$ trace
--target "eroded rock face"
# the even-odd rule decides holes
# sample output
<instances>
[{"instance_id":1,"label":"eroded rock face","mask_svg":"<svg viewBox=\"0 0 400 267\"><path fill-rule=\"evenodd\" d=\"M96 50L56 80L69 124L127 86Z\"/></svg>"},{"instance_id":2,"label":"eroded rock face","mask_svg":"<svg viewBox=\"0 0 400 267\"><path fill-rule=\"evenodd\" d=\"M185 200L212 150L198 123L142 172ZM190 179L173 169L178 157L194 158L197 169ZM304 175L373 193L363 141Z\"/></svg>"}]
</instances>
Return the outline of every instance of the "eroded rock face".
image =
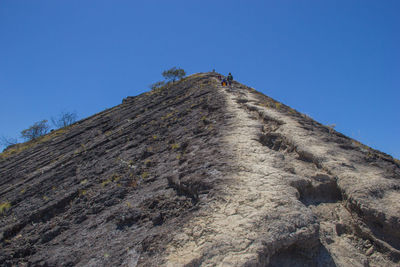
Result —
<instances>
[{"instance_id":1,"label":"eroded rock face","mask_svg":"<svg viewBox=\"0 0 400 267\"><path fill-rule=\"evenodd\" d=\"M371 266L397 266L400 259L400 168L398 162L389 156L364 146L263 95L235 81L231 87L221 87L214 73L193 75L168 87L124 100L122 104L81 121L60 132L54 132L39 142L13 154L0 156L0 202L11 205L0 216L0 265L43 266Z\"/></svg>"}]
</instances>

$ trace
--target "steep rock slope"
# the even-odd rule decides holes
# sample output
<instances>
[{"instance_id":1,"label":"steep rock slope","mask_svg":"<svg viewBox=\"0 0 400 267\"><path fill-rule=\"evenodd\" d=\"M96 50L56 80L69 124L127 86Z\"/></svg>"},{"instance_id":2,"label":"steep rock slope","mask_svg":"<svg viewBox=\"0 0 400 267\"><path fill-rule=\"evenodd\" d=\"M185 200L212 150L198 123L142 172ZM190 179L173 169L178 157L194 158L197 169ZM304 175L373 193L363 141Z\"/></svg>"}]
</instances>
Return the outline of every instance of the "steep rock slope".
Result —
<instances>
[{"instance_id":1,"label":"steep rock slope","mask_svg":"<svg viewBox=\"0 0 400 267\"><path fill-rule=\"evenodd\" d=\"M54 266L323 266L395 266L399 264L400 250L400 168L398 162L389 156L369 148L235 81L231 87L221 87L214 73L193 75L173 85L135 97L126 98L121 105L97 114L70 127L51 134L26 148L0 154L0 202L10 204L0 217L1 265Z\"/></svg>"},{"instance_id":2,"label":"steep rock slope","mask_svg":"<svg viewBox=\"0 0 400 267\"><path fill-rule=\"evenodd\" d=\"M163 247L185 221L191 217L191 213L198 208L202 195L207 194L218 181L210 172L214 168L223 173L225 164L219 145L220 133L217 126L225 120L224 99L209 85L210 81L205 75L195 75L168 88L125 99L122 104L77 123L59 133L54 133L37 144L17 154L13 154L0 161L0 195L2 203L9 202L11 207L0 219L0 265L7 265L28 263L35 266L115 266L137 262L146 262L146 258L152 258L154 266L158 264L156 255L161 255Z\"/></svg>"}]
</instances>

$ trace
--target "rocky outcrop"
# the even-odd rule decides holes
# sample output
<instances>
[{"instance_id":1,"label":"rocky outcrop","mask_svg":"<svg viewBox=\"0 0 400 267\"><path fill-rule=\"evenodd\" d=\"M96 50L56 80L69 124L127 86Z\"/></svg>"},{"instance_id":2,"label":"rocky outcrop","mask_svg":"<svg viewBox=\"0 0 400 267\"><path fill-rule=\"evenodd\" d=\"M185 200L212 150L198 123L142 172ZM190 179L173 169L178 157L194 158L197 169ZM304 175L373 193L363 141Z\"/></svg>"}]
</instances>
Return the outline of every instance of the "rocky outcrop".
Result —
<instances>
[{"instance_id":1,"label":"rocky outcrop","mask_svg":"<svg viewBox=\"0 0 400 267\"><path fill-rule=\"evenodd\" d=\"M125 98L122 104L81 121L67 128L56 131L33 143L11 148L0 155L0 234L0 264L6 266L18 265L25 266L397 266L400 260L400 179L399 162L387 155L369 148L254 90L236 82L230 87L221 87L215 73L194 74L180 81L139 96Z\"/></svg>"}]
</instances>

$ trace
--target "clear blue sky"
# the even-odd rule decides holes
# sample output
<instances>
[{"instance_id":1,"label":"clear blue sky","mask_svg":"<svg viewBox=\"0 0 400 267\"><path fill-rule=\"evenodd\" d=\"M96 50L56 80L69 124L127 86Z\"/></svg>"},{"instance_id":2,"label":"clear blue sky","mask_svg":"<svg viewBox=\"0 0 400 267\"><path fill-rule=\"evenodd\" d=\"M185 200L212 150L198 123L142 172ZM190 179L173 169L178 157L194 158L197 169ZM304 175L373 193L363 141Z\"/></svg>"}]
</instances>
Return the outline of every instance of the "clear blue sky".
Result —
<instances>
[{"instance_id":1,"label":"clear blue sky","mask_svg":"<svg viewBox=\"0 0 400 267\"><path fill-rule=\"evenodd\" d=\"M20 132L37 121L55 116L62 111L75 111L83 118L120 103L122 98L147 91L149 84L162 79L160 72L173 66L183 67L189 74L209 71L214 68L221 73L231 72L238 81L250 86L310 116L324 124L336 124L336 130L400 159L400 31L400 1L355 0L331 1L310 0L250 1L163 1L104 1L96 0L40 1L0 0L0 136L18 137Z\"/></svg>"}]
</instances>

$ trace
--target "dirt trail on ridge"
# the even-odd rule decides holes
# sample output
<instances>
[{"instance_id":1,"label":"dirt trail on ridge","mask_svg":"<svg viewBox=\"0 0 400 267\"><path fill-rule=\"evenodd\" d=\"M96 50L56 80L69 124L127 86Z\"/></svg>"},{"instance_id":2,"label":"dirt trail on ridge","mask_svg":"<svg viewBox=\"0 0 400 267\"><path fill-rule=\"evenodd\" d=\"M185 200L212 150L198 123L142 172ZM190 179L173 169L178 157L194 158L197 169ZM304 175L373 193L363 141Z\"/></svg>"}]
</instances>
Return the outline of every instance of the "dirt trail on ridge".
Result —
<instances>
[{"instance_id":1,"label":"dirt trail on ridge","mask_svg":"<svg viewBox=\"0 0 400 267\"><path fill-rule=\"evenodd\" d=\"M219 191L224 193L220 198L216 198L183 228L183 232L168 245L168 266L342 266L362 266L397 265L398 255L397 249L376 237L363 220L357 216L357 210L352 208L350 204L353 200L348 198L348 187L340 188L339 184L347 182L345 178L358 179L348 175L346 166L354 163L345 146L349 142L347 138L293 111L245 86L235 83L230 87L219 86L218 80L214 79L215 86L225 97L229 119L222 129L224 137L222 147L233 163L229 173L224 173L221 179L225 181ZM376 185L385 186L385 180L376 176L380 170L358 161L357 170L368 172L369 181L377 181ZM362 186L363 181L357 181L356 185Z\"/></svg>"}]
</instances>

